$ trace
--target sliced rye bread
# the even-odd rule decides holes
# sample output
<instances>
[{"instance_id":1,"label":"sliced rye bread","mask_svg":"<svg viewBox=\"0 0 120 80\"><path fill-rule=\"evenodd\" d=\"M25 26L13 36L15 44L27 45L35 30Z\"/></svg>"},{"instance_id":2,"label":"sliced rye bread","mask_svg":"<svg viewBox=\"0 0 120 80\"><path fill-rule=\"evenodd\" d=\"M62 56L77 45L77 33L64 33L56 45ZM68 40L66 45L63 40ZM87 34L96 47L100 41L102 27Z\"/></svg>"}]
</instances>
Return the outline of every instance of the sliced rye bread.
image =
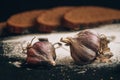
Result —
<instances>
[{"instance_id":1,"label":"sliced rye bread","mask_svg":"<svg viewBox=\"0 0 120 80\"><path fill-rule=\"evenodd\" d=\"M5 29L7 25L6 22L0 22L0 35L2 34L4 27Z\"/></svg>"},{"instance_id":2,"label":"sliced rye bread","mask_svg":"<svg viewBox=\"0 0 120 80\"><path fill-rule=\"evenodd\" d=\"M49 10L44 13L43 13L37 18L38 26L38 30L41 32L48 32L48 33L53 31L53 30L61 25L61 21L63 17L64 14L74 8L75 7L70 6L72 7L68 6L61 6L59 7L53 8Z\"/></svg>"},{"instance_id":3,"label":"sliced rye bread","mask_svg":"<svg viewBox=\"0 0 120 80\"><path fill-rule=\"evenodd\" d=\"M16 33L19 34L23 33L25 29L27 29L36 25L36 17L39 17L37 16L44 12L46 11L44 10L30 10L32 11L28 11L16 14L12 16L7 20L7 24L10 32L12 33Z\"/></svg>"},{"instance_id":4,"label":"sliced rye bread","mask_svg":"<svg viewBox=\"0 0 120 80\"><path fill-rule=\"evenodd\" d=\"M70 11L66 13L65 14L63 20L63 24L64 26L73 30L77 30L85 28L89 28L88 27L90 28L94 26L97 26L102 24L111 23L116 20L120 20L120 11L118 10L116 10L108 8L101 7L91 6L83 6L79 7Z\"/></svg>"}]
</instances>

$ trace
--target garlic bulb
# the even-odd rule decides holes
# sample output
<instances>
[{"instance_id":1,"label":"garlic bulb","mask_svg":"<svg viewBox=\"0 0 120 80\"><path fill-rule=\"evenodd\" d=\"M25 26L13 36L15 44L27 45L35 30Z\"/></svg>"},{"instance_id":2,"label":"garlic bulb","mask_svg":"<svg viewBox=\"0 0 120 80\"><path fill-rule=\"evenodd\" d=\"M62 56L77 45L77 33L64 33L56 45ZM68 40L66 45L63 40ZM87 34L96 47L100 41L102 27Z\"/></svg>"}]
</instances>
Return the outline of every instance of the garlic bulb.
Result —
<instances>
[{"instance_id":1,"label":"garlic bulb","mask_svg":"<svg viewBox=\"0 0 120 80\"><path fill-rule=\"evenodd\" d=\"M55 50L54 46L46 39L38 39L40 40L32 45L33 46L29 45L27 48L27 59L26 60L27 64L36 65L42 64L43 63L47 63L54 66L56 65L55 61L56 57Z\"/></svg>"},{"instance_id":2,"label":"garlic bulb","mask_svg":"<svg viewBox=\"0 0 120 80\"><path fill-rule=\"evenodd\" d=\"M101 54L104 56L104 52L103 54L101 53L105 51L104 49L103 51L103 48L101 44L102 41L100 40L102 40L99 34L96 32L90 29L85 29L87 30L83 30L76 35L74 36L76 37L68 37L63 39L62 37L61 40L61 41L69 45L70 47L71 55L73 59L75 62L75 63L80 64L85 64L90 63L99 58L100 53ZM105 45L109 45L107 44L109 43L105 44ZM104 46L107 47L109 46Z\"/></svg>"}]
</instances>

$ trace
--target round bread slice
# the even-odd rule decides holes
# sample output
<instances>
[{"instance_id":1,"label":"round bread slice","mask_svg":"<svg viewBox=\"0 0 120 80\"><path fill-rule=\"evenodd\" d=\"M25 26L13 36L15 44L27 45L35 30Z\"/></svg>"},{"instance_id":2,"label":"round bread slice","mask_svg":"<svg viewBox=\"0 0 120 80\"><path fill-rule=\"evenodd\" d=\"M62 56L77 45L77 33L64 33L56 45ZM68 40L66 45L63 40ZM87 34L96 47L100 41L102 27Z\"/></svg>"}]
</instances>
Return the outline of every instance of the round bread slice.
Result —
<instances>
[{"instance_id":1,"label":"round bread slice","mask_svg":"<svg viewBox=\"0 0 120 80\"><path fill-rule=\"evenodd\" d=\"M82 6L77 8L73 10L72 10L65 14L63 19L64 25L64 26L73 30L79 30L80 28L84 29L82 28L88 27L90 28L92 26L96 26L107 23L112 23L114 19L115 20L120 20L120 12L119 10L115 10L113 9L100 7L90 6Z\"/></svg>"},{"instance_id":2,"label":"round bread slice","mask_svg":"<svg viewBox=\"0 0 120 80\"><path fill-rule=\"evenodd\" d=\"M61 6L63 7L59 7L53 8L49 10L44 13L43 13L37 18L38 26L38 30L41 32L51 32L56 28L61 25L61 21L63 17L64 14L74 8L75 7L65 6Z\"/></svg>"},{"instance_id":3,"label":"round bread slice","mask_svg":"<svg viewBox=\"0 0 120 80\"><path fill-rule=\"evenodd\" d=\"M27 29L36 25L36 17L39 17L37 16L44 12L46 11L44 10L31 10L33 11L28 11L16 14L12 16L7 20L7 24L9 28L9 31L13 33L23 33L25 29Z\"/></svg>"}]
</instances>

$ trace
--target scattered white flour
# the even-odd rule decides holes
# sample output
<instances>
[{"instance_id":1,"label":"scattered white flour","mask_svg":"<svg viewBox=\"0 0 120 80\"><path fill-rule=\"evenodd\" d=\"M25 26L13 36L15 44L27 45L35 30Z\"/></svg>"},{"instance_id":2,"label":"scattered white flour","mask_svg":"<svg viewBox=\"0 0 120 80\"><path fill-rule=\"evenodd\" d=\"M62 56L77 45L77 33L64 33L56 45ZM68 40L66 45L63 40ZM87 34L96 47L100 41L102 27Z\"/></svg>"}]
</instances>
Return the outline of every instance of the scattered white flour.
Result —
<instances>
[{"instance_id":1,"label":"scattered white flour","mask_svg":"<svg viewBox=\"0 0 120 80\"><path fill-rule=\"evenodd\" d=\"M61 42L59 41L61 37L73 36L79 32L80 31L75 31L77 32L64 32L47 34L34 34L21 36L13 37L9 39L4 40L1 42L0 43L1 43L5 44L1 47L3 47L4 55L12 58L18 58L25 59L26 57L26 53L25 55L22 51L23 46L24 48L26 47L28 42L29 42L35 37L36 37L34 41L33 42L34 44L37 40L38 42L38 38L48 38L49 41L53 44L57 42ZM112 62L113 63L93 63L85 66L97 67L106 66L114 66L114 64L120 64L120 24L110 24L112 25L107 25L101 26L97 28L94 28L98 33L107 35L108 36L115 36L115 40L112 41L109 45L110 48L113 53L114 56L111 58ZM62 43L63 45L63 47L59 48L56 49L56 53L57 57L56 62L57 64L66 65L70 66L74 64L70 62L73 62L72 57L71 59L69 47L64 45L64 43Z\"/></svg>"}]
</instances>

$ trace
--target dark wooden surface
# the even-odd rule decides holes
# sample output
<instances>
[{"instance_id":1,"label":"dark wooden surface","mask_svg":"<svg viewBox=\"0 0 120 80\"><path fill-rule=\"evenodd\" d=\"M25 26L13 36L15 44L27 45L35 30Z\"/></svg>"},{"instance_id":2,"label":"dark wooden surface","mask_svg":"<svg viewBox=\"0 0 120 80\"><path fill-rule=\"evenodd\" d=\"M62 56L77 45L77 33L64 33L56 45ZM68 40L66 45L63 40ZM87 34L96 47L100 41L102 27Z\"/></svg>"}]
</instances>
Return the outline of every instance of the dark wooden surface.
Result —
<instances>
[{"instance_id":1,"label":"dark wooden surface","mask_svg":"<svg viewBox=\"0 0 120 80\"><path fill-rule=\"evenodd\" d=\"M30 70L28 70L28 69L24 67L22 68L18 68L12 65L8 64L8 61L5 59L0 57L0 80L119 80L120 76L120 65L114 66L116 67L104 68L106 67L98 68L85 68L87 69L86 72L82 73L78 73L83 70L85 69L81 66L75 66L71 68L71 67L60 65L55 66L57 67L43 68L39 67L37 68L33 68ZM76 71L74 70L77 69Z\"/></svg>"}]
</instances>

